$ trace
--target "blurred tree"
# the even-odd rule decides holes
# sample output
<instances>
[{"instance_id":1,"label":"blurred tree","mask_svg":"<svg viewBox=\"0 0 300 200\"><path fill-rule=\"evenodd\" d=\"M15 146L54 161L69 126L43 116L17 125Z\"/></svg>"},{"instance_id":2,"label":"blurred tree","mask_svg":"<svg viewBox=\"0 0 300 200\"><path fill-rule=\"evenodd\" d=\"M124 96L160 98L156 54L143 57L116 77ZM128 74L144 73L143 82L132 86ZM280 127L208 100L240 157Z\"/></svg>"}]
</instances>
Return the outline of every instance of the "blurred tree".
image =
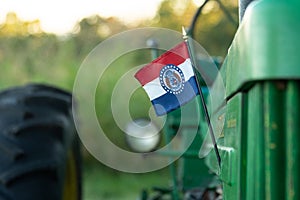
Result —
<instances>
[{"instance_id":1,"label":"blurred tree","mask_svg":"<svg viewBox=\"0 0 300 200\"><path fill-rule=\"evenodd\" d=\"M78 55L80 54L85 55L95 47L98 43L102 41L110 35L118 33L123 31L127 29L127 27L121 22L117 19L113 17L107 18L100 17L99 15L95 15L88 17L81 20L74 28L73 40L74 40L76 50Z\"/></svg>"},{"instance_id":2,"label":"blurred tree","mask_svg":"<svg viewBox=\"0 0 300 200\"><path fill-rule=\"evenodd\" d=\"M222 2L226 9L231 15L236 23L233 23L225 14L220 5L218 1L210 1L204 6L203 12L198 21L196 25L197 27L195 31L195 39L198 40L201 45L212 55L216 55L225 56L234 36L238 26L238 8L237 1L233 0L229 0Z\"/></svg>"},{"instance_id":3,"label":"blurred tree","mask_svg":"<svg viewBox=\"0 0 300 200\"><path fill-rule=\"evenodd\" d=\"M168 28L175 30L180 31L182 26L188 26L191 19L197 8L196 7L192 0L164 0L161 4L159 8L153 21L154 22L152 25L161 27Z\"/></svg>"},{"instance_id":4,"label":"blurred tree","mask_svg":"<svg viewBox=\"0 0 300 200\"><path fill-rule=\"evenodd\" d=\"M42 33L42 31L39 20L25 21L20 20L16 14L16 13L11 12L6 15L6 18L3 24L1 24L0 29L0 36L20 36L37 35Z\"/></svg>"},{"instance_id":5,"label":"blurred tree","mask_svg":"<svg viewBox=\"0 0 300 200\"><path fill-rule=\"evenodd\" d=\"M219 1L221 0L210 0L205 6L199 19L196 25L195 34L195 39L212 55L216 55L225 56L228 48L232 40L234 35L237 28L237 24L232 24L231 22L224 13L220 6ZM161 4L153 21L150 25L173 29L173 30L180 31L182 26L187 27L189 26L196 11L197 7L194 0L164 0ZM228 0L223 2L221 2L229 13L230 13L237 22L238 20L237 0Z\"/></svg>"}]
</instances>

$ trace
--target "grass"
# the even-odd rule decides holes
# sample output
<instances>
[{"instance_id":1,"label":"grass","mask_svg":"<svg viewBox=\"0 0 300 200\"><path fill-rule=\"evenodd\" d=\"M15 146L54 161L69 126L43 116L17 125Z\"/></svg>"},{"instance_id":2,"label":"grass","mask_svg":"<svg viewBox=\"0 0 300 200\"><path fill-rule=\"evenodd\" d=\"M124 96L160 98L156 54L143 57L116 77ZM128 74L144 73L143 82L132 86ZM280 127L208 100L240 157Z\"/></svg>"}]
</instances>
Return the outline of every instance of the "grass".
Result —
<instances>
[{"instance_id":1,"label":"grass","mask_svg":"<svg viewBox=\"0 0 300 200\"><path fill-rule=\"evenodd\" d=\"M150 191L153 186L157 186L165 188L169 186L170 178L167 168L154 172L142 174L134 174L119 172L109 168L96 161L92 160L93 161L89 161L85 162L83 168L83 200L138 200L143 189Z\"/></svg>"}]
</instances>

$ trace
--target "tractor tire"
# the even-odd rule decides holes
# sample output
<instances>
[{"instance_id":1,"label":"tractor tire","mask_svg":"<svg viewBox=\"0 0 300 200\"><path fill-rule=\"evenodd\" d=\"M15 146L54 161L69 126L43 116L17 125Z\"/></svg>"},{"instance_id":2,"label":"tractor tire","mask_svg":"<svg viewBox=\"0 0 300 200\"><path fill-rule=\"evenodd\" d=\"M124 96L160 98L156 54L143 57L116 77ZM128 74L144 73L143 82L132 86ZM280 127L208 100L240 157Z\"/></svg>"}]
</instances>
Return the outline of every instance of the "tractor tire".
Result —
<instances>
[{"instance_id":1,"label":"tractor tire","mask_svg":"<svg viewBox=\"0 0 300 200\"><path fill-rule=\"evenodd\" d=\"M81 200L81 171L80 148L72 115L71 104L72 106L72 96L67 92L50 86L37 84L26 85L26 86L11 88L0 93L0 200Z\"/></svg>"}]
</instances>

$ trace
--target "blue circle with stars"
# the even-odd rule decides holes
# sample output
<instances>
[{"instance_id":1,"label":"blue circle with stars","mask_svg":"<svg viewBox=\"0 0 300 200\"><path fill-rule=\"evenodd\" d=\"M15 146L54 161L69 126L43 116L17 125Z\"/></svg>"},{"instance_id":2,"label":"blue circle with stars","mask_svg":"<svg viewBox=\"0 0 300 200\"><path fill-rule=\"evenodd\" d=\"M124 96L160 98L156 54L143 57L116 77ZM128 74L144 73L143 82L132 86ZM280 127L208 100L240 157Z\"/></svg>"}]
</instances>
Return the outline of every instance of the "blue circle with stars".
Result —
<instances>
[{"instance_id":1,"label":"blue circle with stars","mask_svg":"<svg viewBox=\"0 0 300 200\"><path fill-rule=\"evenodd\" d=\"M184 87L185 80L184 75L181 69L175 65L171 64L168 64L161 69L159 77L160 83L166 92L173 94L179 94L183 91Z\"/></svg>"}]
</instances>

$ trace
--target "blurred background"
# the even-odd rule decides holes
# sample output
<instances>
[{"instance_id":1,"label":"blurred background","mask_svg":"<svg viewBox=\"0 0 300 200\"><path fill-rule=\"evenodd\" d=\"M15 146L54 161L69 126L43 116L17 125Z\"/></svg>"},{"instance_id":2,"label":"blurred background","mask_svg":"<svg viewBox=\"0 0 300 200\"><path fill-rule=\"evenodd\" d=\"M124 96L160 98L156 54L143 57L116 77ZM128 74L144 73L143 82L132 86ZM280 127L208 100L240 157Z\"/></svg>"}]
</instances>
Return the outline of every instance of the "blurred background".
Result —
<instances>
[{"instance_id":1,"label":"blurred background","mask_svg":"<svg viewBox=\"0 0 300 200\"><path fill-rule=\"evenodd\" d=\"M188 27L196 10L205 1L197 0L132 0L122 1L110 0L66 1L58 1L17 0L13 1L3 0L0 4L0 90L6 89L10 87L34 82L49 84L71 91L77 71L84 59L93 48L102 41L115 34L131 29L142 27L159 27L168 28L180 32L182 26ZM167 169L145 174L130 174L118 172L103 165L94 159L87 151L83 150L83 199L89 200L100 199L114 199L131 200L137 198L142 189L147 189L153 186L168 186L170 179ZM195 38L207 51L212 56L219 56L224 58L238 26L228 19L222 10L218 2L212 0L207 3L196 25ZM100 81L105 87L98 87L96 97L97 102L96 109L102 112L98 114L104 130L108 130L111 133L107 136L118 145L126 149L126 145L120 131L114 122L109 106L112 89L119 78L129 69L142 63L151 62L151 54L146 50L117 59L112 65L118 65L123 67L111 67ZM135 101L131 109L134 117L140 117L147 116L150 105L144 92L141 90L134 94L138 98L143 98L147 101ZM238 0L222 0L222 4L237 22L238 20Z\"/></svg>"}]
</instances>

